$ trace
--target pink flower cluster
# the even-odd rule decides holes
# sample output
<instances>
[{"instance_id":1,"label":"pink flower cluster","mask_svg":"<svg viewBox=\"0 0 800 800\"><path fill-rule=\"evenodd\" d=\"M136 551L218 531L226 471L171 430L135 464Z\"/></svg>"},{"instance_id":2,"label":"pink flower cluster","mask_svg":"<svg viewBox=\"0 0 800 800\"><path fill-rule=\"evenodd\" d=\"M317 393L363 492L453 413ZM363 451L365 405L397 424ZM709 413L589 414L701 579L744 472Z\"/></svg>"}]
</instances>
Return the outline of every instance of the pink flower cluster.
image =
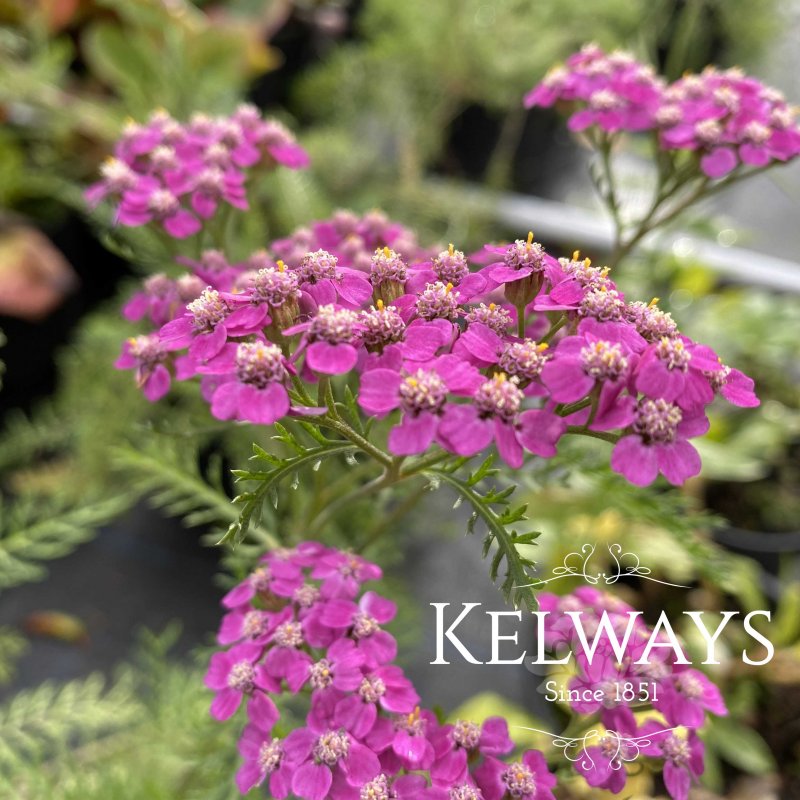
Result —
<instances>
[{"instance_id":1,"label":"pink flower cluster","mask_svg":"<svg viewBox=\"0 0 800 800\"><path fill-rule=\"evenodd\" d=\"M587 45L579 52L569 57L565 65L555 68L524 98L527 107L565 103L572 111L568 124L571 130L580 131L593 126L609 134L621 131L654 131L658 133L660 147L667 151L691 151L698 154L702 171L710 178L722 178L741 165L763 167L775 162L785 162L800 154L800 131L793 110L779 91L736 69L720 71L711 66L699 74L689 74L669 85L648 66L640 63L631 54L617 51L607 54L595 45Z\"/></svg>"},{"instance_id":2,"label":"pink flower cluster","mask_svg":"<svg viewBox=\"0 0 800 800\"><path fill-rule=\"evenodd\" d=\"M87 189L85 196L91 207L111 197L117 205L116 220L124 226L139 226L154 223L162 227L172 237L182 239L200 232L204 221L212 218L222 204L244 211L248 209L246 189L247 169L265 168L280 164L296 170L308 166L308 157L289 131L276 120L263 118L255 106L241 105L230 117L212 117L198 113L183 125L164 111L156 111L145 125L130 123L117 143L114 154L101 167L101 180Z\"/></svg>"},{"instance_id":3,"label":"pink flower cluster","mask_svg":"<svg viewBox=\"0 0 800 800\"><path fill-rule=\"evenodd\" d=\"M395 639L382 628L395 617L396 605L372 591L362 592L362 584L381 578L381 570L363 558L306 541L292 550L268 552L254 572L222 599L227 612L217 635L220 644L231 648L212 655L205 684L216 693L210 710L217 720L229 719L245 700L248 720L238 746L244 761L235 778L241 793L267 782L271 795L280 800L290 795L307 800L503 800L555 800L551 790L556 781L539 752L527 751L517 762L500 760L514 749L505 720L491 717L480 726L465 720L443 725L431 711L420 709L418 692L394 661L397 649ZM288 730L273 699L301 697L307 701L304 725Z\"/></svg>"},{"instance_id":4,"label":"pink flower cluster","mask_svg":"<svg viewBox=\"0 0 800 800\"><path fill-rule=\"evenodd\" d=\"M435 444L458 456L473 456L494 443L503 459L513 468L521 467L525 453L553 457L560 438L569 431L588 432L615 441L610 465L637 485L647 485L661 473L675 485L700 472L700 458L688 439L704 434L709 424L704 409L718 393L737 406L757 405L751 379L724 365L711 349L681 335L671 317L654 303L627 302L607 272L578 257L555 259L531 235L508 245L488 246L471 260L453 246L426 257L400 227L384 221L381 233L367 235L365 219L341 215L280 243L240 264L229 264L223 254L211 250L181 279L153 276L125 308L129 318L148 317L158 330L129 340L117 366L136 369L138 382L152 401L169 388L170 370L179 381L197 376L215 417L269 425L288 415L324 415L328 409L314 407L299 388L330 376L358 377L357 401L367 415L396 420L387 437L389 450L396 455L419 455ZM351 235L376 247L367 263L339 256ZM412 255L406 258L390 246L400 239ZM330 246L304 252L297 243Z\"/></svg>"},{"instance_id":5,"label":"pink flower cluster","mask_svg":"<svg viewBox=\"0 0 800 800\"><path fill-rule=\"evenodd\" d=\"M611 595L590 587L582 587L562 597L547 593L538 594L541 611L548 611L545 641L551 649L569 648L574 654L577 671L567 687L575 694L569 700L570 708L577 714L598 714L606 731L596 744L585 746L584 757L570 760L590 785L618 793L624 788L627 776L625 765L641 755L663 760L663 775L666 786L673 800L687 800L692 781L703 773L703 744L695 732L704 725L707 713L725 716L728 712L718 688L700 671L682 664L666 634L658 633L653 638L660 646L647 650L653 631L630 606ZM597 646L591 658L583 646L569 612L580 613L581 624L589 640L594 636ZM633 714L648 706L658 712L658 716L650 715L643 721ZM618 643L624 643L624 658L620 661L612 644L610 630ZM682 736L677 728L685 729Z\"/></svg>"}]
</instances>

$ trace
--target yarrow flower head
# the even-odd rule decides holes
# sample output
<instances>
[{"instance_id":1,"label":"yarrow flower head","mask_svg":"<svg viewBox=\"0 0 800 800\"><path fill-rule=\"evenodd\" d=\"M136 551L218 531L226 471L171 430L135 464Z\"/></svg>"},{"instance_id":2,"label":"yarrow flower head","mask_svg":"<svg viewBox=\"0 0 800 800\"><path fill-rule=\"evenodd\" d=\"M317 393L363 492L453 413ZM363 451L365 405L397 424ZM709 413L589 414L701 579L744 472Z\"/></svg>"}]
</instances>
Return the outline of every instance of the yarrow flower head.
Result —
<instances>
[{"instance_id":1,"label":"yarrow flower head","mask_svg":"<svg viewBox=\"0 0 800 800\"><path fill-rule=\"evenodd\" d=\"M569 103L574 109L568 123L571 130L580 131L593 126L610 133L621 130L638 131L652 128L660 107L664 91L664 81L655 75L652 68L636 60L631 54L620 51L607 54L595 45L587 45L579 52L569 57L564 66L555 67L524 99L525 107L541 106L548 107L558 102Z\"/></svg>"},{"instance_id":2,"label":"yarrow flower head","mask_svg":"<svg viewBox=\"0 0 800 800\"><path fill-rule=\"evenodd\" d=\"M230 118L196 115L187 123L180 123L164 111L155 112L146 124L129 124L114 149L114 155L101 167L101 180L86 190L86 201L93 207L108 197L116 203L116 219L121 225L132 226L159 224L172 238L181 239L197 234L203 221L216 215L221 203L243 211L249 208L245 186L248 169L268 157L291 168L302 168L308 165L307 157L288 131L276 122L262 119L255 108L243 115L235 114ZM276 143L275 131L279 129L282 142Z\"/></svg>"},{"instance_id":3,"label":"yarrow flower head","mask_svg":"<svg viewBox=\"0 0 800 800\"><path fill-rule=\"evenodd\" d=\"M387 246L376 251L372 258L370 270L370 280L374 288L375 300L379 299L388 304L403 295L405 283L407 276L407 267L401 256Z\"/></svg>"},{"instance_id":4,"label":"yarrow flower head","mask_svg":"<svg viewBox=\"0 0 800 800\"><path fill-rule=\"evenodd\" d=\"M140 386L154 399L167 392L173 379L200 378L203 394L216 418L272 425L288 415L326 415L333 389L312 393L326 402L314 405L310 385L331 375L350 375L356 404L369 417L393 416L387 447L392 456L418 455L435 445L456 456L472 456L494 444L505 462L517 468L529 454L552 457L565 432L609 432L618 438L611 464L636 483L653 480L659 470L675 483L695 474L700 464L688 439L705 432L705 409L717 394L742 407L757 404L750 379L723 364L711 349L683 337L671 317L654 304L627 303L605 268L596 268L578 253L557 260L530 236L501 247L489 246L471 258L492 262L475 270L455 246L413 260L388 243L374 249L363 272L341 262L344 239L356 235L366 243L408 233L379 215L360 217L342 212L289 238L304 251L291 263L273 256L289 248L285 239L236 263L219 250L204 251L198 260L182 259L192 271L179 279L153 275L124 311L132 319L150 318L161 330L126 345L119 367L136 369ZM670 441L653 435L653 409L645 401L677 408L682 416ZM222 144L209 120L197 119L192 134ZM501 288L508 302L497 302Z\"/></svg>"},{"instance_id":5,"label":"yarrow flower head","mask_svg":"<svg viewBox=\"0 0 800 800\"><path fill-rule=\"evenodd\" d=\"M567 124L572 131L580 131L593 127L605 134L651 130L658 132L660 148L668 152L685 150L698 152L700 169L708 178L721 179L741 167L762 167L796 158L800 153L800 131L793 111L780 92L737 69L723 71L710 67L699 74L688 74L670 85L655 75L652 68L623 53L606 54L595 45L588 45L567 60L566 64L551 71L525 98L526 107L565 104L572 111Z\"/></svg>"}]
</instances>

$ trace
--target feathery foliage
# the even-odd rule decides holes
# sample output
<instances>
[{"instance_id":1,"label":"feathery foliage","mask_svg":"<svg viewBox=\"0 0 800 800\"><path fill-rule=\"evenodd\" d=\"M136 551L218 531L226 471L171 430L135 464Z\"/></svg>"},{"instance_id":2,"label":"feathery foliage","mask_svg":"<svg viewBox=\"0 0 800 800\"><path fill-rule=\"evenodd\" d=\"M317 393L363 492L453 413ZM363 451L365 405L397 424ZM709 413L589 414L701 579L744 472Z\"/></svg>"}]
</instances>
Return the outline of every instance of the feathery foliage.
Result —
<instances>
[{"instance_id":1,"label":"feathery foliage","mask_svg":"<svg viewBox=\"0 0 800 800\"><path fill-rule=\"evenodd\" d=\"M519 546L534 545L539 532L519 533L509 526L526 520L527 504L511 507L509 499L516 488L512 485L502 489L490 488L482 492L478 487L483 480L496 476L500 471L491 467L495 456L490 455L464 479L455 474L463 463L463 459L452 465L430 469L425 473L434 486L444 482L458 493L457 504L466 499L472 509L468 524L468 533L474 533L476 524L480 521L488 528L483 545L483 554L486 559L496 546L490 564L490 576L493 582L497 580L501 566L505 561L505 573L501 583L501 590L506 600L512 602L515 607L523 606L532 611L537 607L534 594L530 587L532 580L528 570L535 566L533 561L519 551Z\"/></svg>"},{"instance_id":2,"label":"feathery foliage","mask_svg":"<svg viewBox=\"0 0 800 800\"><path fill-rule=\"evenodd\" d=\"M118 516L129 505L129 498L123 495L113 498L102 498L95 501L86 501L76 506L58 499L43 499L28 494L13 500L0 501L0 590L27 582L39 580L46 576L46 569L41 562L61 557L70 553L82 543L92 538L97 528Z\"/></svg>"},{"instance_id":3,"label":"feathery foliage","mask_svg":"<svg viewBox=\"0 0 800 800\"><path fill-rule=\"evenodd\" d=\"M74 747L133 724L141 714L141 707L133 693L133 682L130 673L123 672L110 687L106 687L105 678L97 674L59 686L48 682L34 689L18 692L0 711L0 790L19 789L21 776L41 767L46 761L64 754L69 747Z\"/></svg>"}]
</instances>

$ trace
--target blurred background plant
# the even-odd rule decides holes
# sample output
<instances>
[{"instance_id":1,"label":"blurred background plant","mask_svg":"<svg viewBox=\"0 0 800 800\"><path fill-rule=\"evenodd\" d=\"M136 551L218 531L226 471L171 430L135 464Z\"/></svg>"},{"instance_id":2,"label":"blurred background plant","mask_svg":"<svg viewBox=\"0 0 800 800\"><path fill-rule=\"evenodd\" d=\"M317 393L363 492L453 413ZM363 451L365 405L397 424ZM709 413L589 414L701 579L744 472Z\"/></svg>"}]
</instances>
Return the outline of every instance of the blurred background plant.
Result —
<instances>
[{"instance_id":1,"label":"blurred background plant","mask_svg":"<svg viewBox=\"0 0 800 800\"><path fill-rule=\"evenodd\" d=\"M90 646L74 666L65 655L94 633L81 619L48 617L32 623L29 613L57 603L57 579L23 596L7 590L46 578L48 561L63 557L122 519L140 520L143 497L195 527L176 547L180 558L201 539L211 544L235 517L228 468L246 463L253 434L213 422L193 392L177 390L172 403L151 407L111 365L130 326L117 313L132 274L169 268L162 242L86 221L81 193L128 117L142 120L160 106L183 118L195 111L226 113L246 97L296 125L312 157L312 173L280 173L258 190L269 203L269 219L243 233L243 253L341 205L362 211L378 206L418 231L424 244L453 240L463 249L519 232L497 212L497 191L516 191L590 204L588 183L579 177L586 158L550 111L523 112L519 99L548 68L591 38L607 48L625 45L672 77L708 63L757 65L779 34L793 6L774 0L670 0L618 2L480 0L327 2L239 0L191 4L182 0L3 0L0 11L0 326L6 334L0 488L0 692L8 697L0 713L0 790L33 797L233 797L232 786L209 790L209 776L232 773L233 738L207 720L205 695L198 691L200 668L168 657L177 633L148 638L139 655L102 691L98 678L75 677L92 661ZM719 675L736 723L722 721L709 731L708 797L778 797L800 792L797 714L800 703L798 520L800 423L796 338L800 320L798 297L750 285L735 286L691 256L647 250L623 262L615 276L627 291L657 295L689 336L708 342L755 379L765 403L757 414L718 410L704 448L704 474L683 491L632 490L600 466L592 444L569 447L543 472L526 476L534 524L544 532L533 556L542 565L556 564L582 541L616 541L646 557L656 576L694 586L678 597L627 584L625 600L646 608L775 608L772 636L778 648L774 668L746 671L727 662ZM222 586L241 574L263 545L263 536L321 488L301 484L287 504L270 508L246 545L222 557ZM52 678L76 680L17 691L16 662L25 672L41 655L41 637L58 641ZM346 544L349 530L369 524L371 508L366 503L332 520L331 538ZM478 697L468 709L474 718L498 712L497 697ZM520 719L543 713L541 702L517 692ZM701 235L732 224L707 216L688 220ZM448 519L436 494L424 506L444 530ZM384 545L373 554L388 565L410 557ZM394 580L395 597L420 593L413 580ZM89 546L53 568L54 574L77 558L104 558ZM635 797L658 796L658 787L645 775ZM114 661L127 656L131 636L120 632ZM432 559L436 542L416 542L416 553ZM584 243L576 239L545 243L569 252ZM202 628L183 638L179 654L202 638ZM569 785L562 796L601 798ZM416 674L433 678L420 651ZM131 245L150 256L130 264ZM172 580L164 566L153 569L157 580ZM207 576L219 566L208 557ZM194 590L209 599L208 584Z\"/></svg>"}]
</instances>

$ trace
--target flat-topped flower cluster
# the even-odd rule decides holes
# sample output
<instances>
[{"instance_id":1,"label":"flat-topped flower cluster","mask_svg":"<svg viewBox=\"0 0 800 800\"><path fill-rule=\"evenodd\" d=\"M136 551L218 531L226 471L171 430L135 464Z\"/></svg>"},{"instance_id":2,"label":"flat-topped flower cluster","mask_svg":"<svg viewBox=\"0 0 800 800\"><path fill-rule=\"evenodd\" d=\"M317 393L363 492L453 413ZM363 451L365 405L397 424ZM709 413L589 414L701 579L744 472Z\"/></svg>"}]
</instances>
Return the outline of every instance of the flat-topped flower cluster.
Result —
<instances>
[{"instance_id":1,"label":"flat-topped flower cluster","mask_svg":"<svg viewBox=\"0 0 800 800\"><path fill-rule=\"evenodd\" d=\"M800 131L793 110L779 91L736 69L719 70L711 66L699 74L688 74L671 84L629 53L620 51L607 53L592 43L568 58L564 65L555 68L524 98L527 107L563 104L570 110L569 127L573 131L597 130L609 135L622 131L655 131L662 150L671 153L690 151L698 155L702 171L710 178L722 178L741 166L764 167L772 163L789 161L800 154Z\"/></svg>"},{"instance_id":2,"label":"flat-topped flower cluster","mask_svg":"<svg viewBox=\"0 0 800 800\"><path fill-rule=\"evenodd\" d=\"M541 610L548 611L545 641L552 650L569 649L575 657L576 673L568 683L574 694L568 705L578 715L596 715L606 730L594 743L582 742L580 756L569 759L590 785L619 793L625 786L628 773L624 765L633 762L641 755L663 760L663 777L673 800L686 800L691 784L704 771L704 745L695 732L705 724L707 713L725 716L728 712L719 690L703 672L680 663L667 634L655 633L630 606L612 595L591 587L583 587L561 597L548 593L538 595ZM590 659L567 612L580 612L582 627L589 639L596 638L598 644ZM601 624L608 624L617 643L624 643L623 658L619 659L608 632ZM654 712L642 717L640 712L646 708ZM650 649L651 638L658 644Z\"/></svg>"},{"instance_id":3,"label":"flat-topped flower cluster","mask_svg":"<svg viewBox=\"0 0 800 800\"><path fill-rule=\"evenodd\" d=\"M246 187L249 171L273 168L277 163L296 170L308 166L308 157L288 129L275 119L263 119L261 113L255 106L242 105L229 117L213 117L200 113L194 114L187 124L179 122L163 110L155 112L145 124L129 123L115 147L114 154L101 166L101 180L87 189L86 198L92 207L108 197L115 202L115 219L124 226L138 226L153 223L161 227L172 237L182 239L198 233L206 220L212 219L223 204L244 211L249 208Z\"/></svg>"},{"instance_id":4,"label":"flat-topped flower cluster","mask_svg":"<svg viewBox=\"0 0 800 800\"><path fill-rule=\"evenodd\" d=\"M479 725L462 719L452 724L441 723L432 711L420 708L417 691L395 662L397 643L382 627L395 617L395 604L372 591L363 592L363 584L381 578L381 569L362 558L307 541L290 550L275 550L264 556L256 570L222 599L227 612L218 633L219 644L231 647L212 656L205 684L216 693L210 712L219 720L229 719L245 700L248 720L238 745L243 761L235 780L243 793L264 782L277 800L293 795L306 800L461 800L555 800L551 790L556 782L539 751L527 751L517 760L503 760L515 749L505 720L496 716ZM288 731L272 698L305 695L308 705L304 724Z\"/></svg>"},{"instance_id":5,"label":"flat-topped flower cluster","mask_svg":"<svg viewBox=\"0 0 800 800\"><path fill-rule=\"evenodd\" d=\"M263 783L278 800L292 795L309 800L550 800L556 782L541 752L530 750L509 761L515 749L506 720L493 716L480 725L464 719L445 725L432 711L422 708L415 686L395 663L397 644L383 627L395 617L395 604L362 585L380 579L382 570L362 557L306 541L295 548L269 552L250 575L223 598L225 613L217 639L226 649L212 655L205 684L216 693L210 711L217 720L228 720L245 701L247 720L238 745L243 760L236 781L243 794ZM541 609L548 612L544 643L557 653L562 646L574 652L576 671L568 686L582 697L570 702L571 712L585 719L590 732L581 738L554 737L567 744L566 757L591 786L622 792L630 765L643 756L663 767L664 780L673 800L686 800L691 784L703 771L703 745L695 732L705 724L707 712L723 716L728 712L717 687L700 671L674 662L675 652L665 648L639 662L653 633L628 604L588 586L563 597L541 593ZM275 700L305 697L303 724L282 721ZM589 659L566 612L580 612L584 632L597 642ZM625 650L620 661L602 624L608 625ZM297 699L289 704L296 720ZM649 700L642 701L641 688L646 687Z\"/></svg>"},{"instance_id":6,"label":"flat-topped flower cluster","mask_svg":"<svg viewBox=\"0 0 800 800\"><path fill-rule=\"evenodd\" d=\"M751 379L724 365L714 351L681 335L671 317L652 303L628 302L605 269L575 255L557 259L530 236L503 246L488 245L471 259L452 245L434 254L421 249L409 231L375 212L360 217L342 212L235 264L219 251L206 251L198 261L182 260L191 270L180 279L152 276L124 310L129 319L148 318L156 330L128 340L117 366L134 369L148 399L157 400L168 391L171 379L198 378L215 418L269 425L288 415L325 415L329 409L310 398L311 385L347 375L364 414L396 421L388 435L388 451L397 456L419 455L435 445L457 456L474 456L494 443L508 465L520 468L527 452L545 458L555 455L559 439L568 432L599 436L615 443L610 465L637 485L649 484L661 473L675 485L700 472L700 458L689 440L707 431L706 407L718 393L737 406L757 405Z\"/></svg>"}]
</instances>

